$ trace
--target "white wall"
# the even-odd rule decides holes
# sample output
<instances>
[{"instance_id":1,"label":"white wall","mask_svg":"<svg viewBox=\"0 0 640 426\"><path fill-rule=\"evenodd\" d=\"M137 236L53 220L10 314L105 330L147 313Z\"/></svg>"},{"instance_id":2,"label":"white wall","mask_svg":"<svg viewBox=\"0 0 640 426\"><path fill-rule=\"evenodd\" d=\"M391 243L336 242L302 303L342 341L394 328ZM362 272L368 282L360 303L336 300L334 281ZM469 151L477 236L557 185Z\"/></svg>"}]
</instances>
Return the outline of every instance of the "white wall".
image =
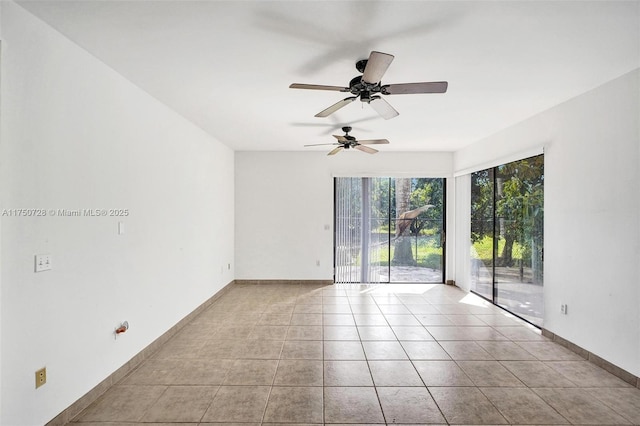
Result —
<instances>
[{"instance_id":1,"label":"white wall","mask_svg":"<svg viewBox=\"0 0 640 426\"><path fill-rule=\"evenodd\" d=\"M233 279L233 270L226 267L234 262L233 208L234 152L183 119L15 4L2 1L2 74L0 168L1 209L129 209L128 217L1 217L1 280L2 398L0 425L41 425L53 418ZM34 254L51 253L54 267L51 271L34 274ZM49 382L38 390L34 389L34 371L46 365ZM129 321L131 329L115 341L113 331L124 319ZM125 222L125 234L118 235L117 221Z\"/></svg>"},{"instance_id":2,"label":"white wall","mask_svg":"<svg viewBox=\"0 0 640 426\"><path fill-rule=\"evenodd\" d=\"M236 152L235 175L236 193L236 279L316 279L333 280L333 176L449 177L452 170L452 153L391 153L381 152L372 156L355 150L328 157L325 152ZM315 266L318 259L321 266Z\"/></svg>"},{"instance_id":3,"label":"white wall","mask_svg":"<svg viewBox=\"0 0 640 426\"><path fill-rule=\"evenodd\" d=\"M544 327L636 375L640 375L640 212L640 106L639 69L456 153L455 158L456 170L472 169L475 164L484 164L518 152L526 153L540 146L545 146L545 261L544 294L545 306ZM463 280L463 263L458 259L458 281ZM568 304L569 315L560 315L560 304ZM461 235L456 245L469 244Z\"/></svg>"}]
</instances>

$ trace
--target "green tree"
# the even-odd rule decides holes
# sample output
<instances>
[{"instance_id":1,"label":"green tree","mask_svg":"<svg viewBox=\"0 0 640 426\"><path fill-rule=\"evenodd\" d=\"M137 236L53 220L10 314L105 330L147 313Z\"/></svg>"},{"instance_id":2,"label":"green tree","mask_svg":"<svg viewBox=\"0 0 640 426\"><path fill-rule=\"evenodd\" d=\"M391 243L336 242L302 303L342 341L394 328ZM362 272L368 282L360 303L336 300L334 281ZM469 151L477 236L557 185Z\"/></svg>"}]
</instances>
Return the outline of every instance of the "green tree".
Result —
<instances>
[{"instance_id":1,"label":"green tree","mask_svg":"<svg viewBox=\"0 0 640 426\"><path fill-rule=\"evenodd\" d=\"M402 232L403 224L399 222L401 214L410 210L411 182L411 178L395 178L395 185L396 227L396 239L392 264L397 265L414 265L416 264L411 247L411 242L409 238L405 238L406 232Z\"/></svg>"},{"instance_id":2,"label":"green tree","mask_svg":"<svg viewBox=\"0 0 640 426\"><path fill-rule=\"evenodd\" d=\"M514 266L517 259L522 267L532 267L535 282L542 282L543 229L544 157L540 155L471 174L471 214L472 228L471 236L473 244L481 244L488 236L493 242L493 257L497 266ZM501 252L497 251L500 246Z\"/></svg>"},{"instance_id":3,"label":"green tree","mask_svg":"<svg viewBox=\"0 0 640 426\"><path fill-rule=\"evenodd\" d=\"M496 216L500 221L500 232L505 241L504 247L499 259L499 263L504 266L514 266L513 248L517 241L524 249L522 260L527 266L531 266L533 251L542 250L543 186L544 181L543 164L543 156L537 156L498 167L496 177L500 187L499 196L496 203Z\"/></svg>"},{"instance_id":4,"label":"green tree","mask_svg":"<svg viewBox=\"0 0 640 426\"><path fill-rule=\"evenodd\" d=\"M493 169L486 169L472 174L471 179L471 221L472 225L471 234L471 238L473 243L479 242L488 236L493 237Z\"/></svg>"},{"instance_id":5,"label":"green tree","mask_svg":"<svg viewBox=\"0 0 640 426\"><path fill-rule=\"evenodd\" d=\"M415 209L427 205L433 205L433 207L422 213L412 222L410 229L412 235L418 235L424 228L431 229L435 232L440 231L441 215L444 210L444 180L437 178L418 178L413 180L413 188L410 197L410 208Z\"/></svg>"},{"instance_id":6,"label":"green tree","mask_svg":"<svg viewBox=\"0 0 640 426\"><path fill-rule=\"evenodd\" d=\"M444 200L444 180L437 178L406 178L404 179L396 179L396 238L394 253L393 264L398 265L416 265L417 261L414 257L412 246L412 242L418 243L417 239L408 238L412 236L418 237L427 228L431 234L441 234L440 226ZM408 211L413 213L407 218ZM402 224L401 220L408 221ZM399 218L404 214L404 219Z\"/></svg>"}]
</instances>

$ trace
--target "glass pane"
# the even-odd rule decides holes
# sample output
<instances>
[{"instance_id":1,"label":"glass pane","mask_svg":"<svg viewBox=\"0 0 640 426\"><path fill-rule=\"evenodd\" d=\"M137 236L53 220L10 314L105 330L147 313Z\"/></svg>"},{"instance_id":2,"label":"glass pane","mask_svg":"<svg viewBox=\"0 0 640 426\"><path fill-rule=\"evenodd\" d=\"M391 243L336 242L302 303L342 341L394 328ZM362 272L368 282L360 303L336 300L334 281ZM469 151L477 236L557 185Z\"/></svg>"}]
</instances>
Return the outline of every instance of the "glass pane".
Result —
<instances>
[{"instance_id":1,"label":"glass pane","mask_svg":"<svg viewBox=\"0 0 640 426\"><path fill-rule=\"evenodd\" d=\"M388 283L390 279L389 272L389 240L388 227L389 222L388 218L381 219L377 218L372 218L370 248L371 276L372 282Z\"/></svg>"},{"instance_id":2,"label":"glass pane","mask_svg":"<svg viewBox=\"0 0 640 426\"><path fill-rule=\"evenodd\" d=\"M519 316L537 325L541 325L543 316L543 272L542 267L543 227L543 156L538 156L497 167L496 179L496 237L498 241L495 260L496 303Z\"/></svg>"},{"instance_id":3,"label":"glass pane","mask_svg":"<svg viewBox=\"0 0 640 426\"><path fill-rule=\"evenodd\" d=\"M494 192L493 169L488 169L471 174L471 251L470 255L471 261L470 269L471 273L470 282L471 290L493 301L493 269L494 237L493 216Z\"/></svg>"},{"instance_id":4,"label":"glass pane","mask_svg":"<svg viewBox=\"0 0 640 426\"><path fill-rule=\"evenodd\" d=\"M443 222L444 200L444 179L436 178L396 178L395 183L395 218L392 222L393 230L393 235L391 269L391 282L443 282Z\"/></svg>"},{"instance_id":5,"label":"glass pane","mask_svg":"<svg viewBox=\"0 0 640 426\"><path fill-rule=\"evenodd\" d=\"M375 282L388 283L390 280L389 267L389 232L390 223L389 212L390 188L391 180L388 178L369 178L370 182L370 216L371 228L370 248L372 268L371 275L375 277Z\"/></svg>"},{"instance_id":6,"label":"glass pane","mask_svg":"<svg viewBox=\"0 0 640 426\"><path fill-rule=\"evenodd\" d=\"M335 282L443 282L444 273L443 244L444 179L406 178L399 179L385 178L335 178Z\"/></svg>"}]
</instances>

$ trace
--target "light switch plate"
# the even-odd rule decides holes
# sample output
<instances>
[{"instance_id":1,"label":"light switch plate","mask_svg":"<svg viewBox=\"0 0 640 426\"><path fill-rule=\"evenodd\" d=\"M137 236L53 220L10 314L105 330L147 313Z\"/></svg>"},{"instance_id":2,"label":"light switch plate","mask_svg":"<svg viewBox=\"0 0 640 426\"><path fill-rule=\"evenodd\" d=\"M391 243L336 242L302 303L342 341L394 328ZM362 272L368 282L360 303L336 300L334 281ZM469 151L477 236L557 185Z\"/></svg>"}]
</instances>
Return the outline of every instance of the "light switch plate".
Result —
<instances>
[{"instance_id":1,"label":"light switch plate","mask_svg":"<svg viewBox=\"0 0 640 426\"><path fill-rule=\"evenodd\" d=\"M52 268L52 258L50 254L43 254L41 255L35 255L35 272L41 272L45 271L53 269Z\"/></svg>"}]
</instances>

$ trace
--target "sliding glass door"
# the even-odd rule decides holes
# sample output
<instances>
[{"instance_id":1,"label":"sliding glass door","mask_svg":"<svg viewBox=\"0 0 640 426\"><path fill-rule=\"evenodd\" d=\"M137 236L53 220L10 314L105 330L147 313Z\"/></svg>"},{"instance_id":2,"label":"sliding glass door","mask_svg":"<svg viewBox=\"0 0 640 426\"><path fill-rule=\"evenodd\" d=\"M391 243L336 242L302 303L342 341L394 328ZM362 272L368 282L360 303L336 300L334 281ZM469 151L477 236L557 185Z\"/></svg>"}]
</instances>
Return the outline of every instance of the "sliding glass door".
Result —
<instances>
[{"instance_id":1,"label":"sliding glass door","mask_svg":"<svg viewBox=\"0 0 640 426\"><path fill-rule=\"evenodd\" d=\"M444 282L444 178L335 178L335 225L334 252L335 282L361 283L422 282Z\"/></svg>"},{"instance_id":2,"label":"sliding glass door","mask_svg":"<svg viewBox=\"0 0 640 426\"><path fill-rule=\"evenodd\" d=\"M471 178L471 235L472 239L471 250L471 290L488 299L493 301L494 267L494 204L495 200L494 193L494 168L472 173Z\"/></svg>"},{"instance_id":3,"label":"sliding glass door","mask_svg":"<svg viewBox=\"0 0 640 426\"><path fill-rule=\"evenodd\" d=\"M540 155L471 174L471 290L496 304L538 326L542 326L543 310L543 232L544 156Z\"/></svg>"}]
</instances>

